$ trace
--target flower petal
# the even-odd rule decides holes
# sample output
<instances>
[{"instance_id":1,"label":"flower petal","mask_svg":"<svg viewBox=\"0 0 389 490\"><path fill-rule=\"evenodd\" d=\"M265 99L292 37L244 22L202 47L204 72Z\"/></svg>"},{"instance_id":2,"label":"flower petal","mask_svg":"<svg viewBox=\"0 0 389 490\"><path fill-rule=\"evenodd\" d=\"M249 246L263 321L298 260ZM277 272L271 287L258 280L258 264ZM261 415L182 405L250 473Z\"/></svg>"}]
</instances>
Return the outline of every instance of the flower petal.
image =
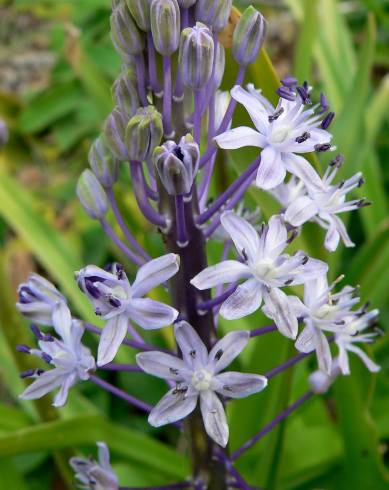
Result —
<instances>
[{"instance_id":1,"label":"flower petal","mask_svg":"<svg viewBox=\"0 0 389 490\"><path fill-rule=\"evenodd\" d=\"M354 345L346 345L348 350L356 354L362 361L370 372L376 372L380 371L381 367L368 357L366 353L360 348Z\"/></svg>"},{"instance_id":2,"label":"flower petal","mask_svg":"<svg viewBox=\"0 0 389 490\"><path fill-rule=\"evenodd\" d=\"M338 361L340 370L343 375L349 375L350 373L350 369L349 362L348 353L345 347L342 343L337 343L339 352L338 357Z\"/></svg>"},{"instance_id":3,"label":"flower petal","mask_svg":"<svg viewBox=\"0 0 389 490\"><path fill-rule=\"evenodd\" d=\"M284 181L286 173L281 154L271 146L266 146L261 153L261 159L256 178L256 183L257 187L268 190L276 187Z\"/></svg>"},{"instance_id":4,"label":"flower petal","mask_svg":"<svg viewBox=\"0 0 389 490\"><path fill-rule=\"evenodd\" d=\"M37 399L47 394L61 385L64 379L65 374L63 370L55 368L40 375L33 383L28 386L20 396L20 398L26 400Z\"/></svg>"},{"instance_id":5,"label":"flower petal","mask_svg":"<svg viewBox=\"0 0 389 490\"><path fill-rule=\"evenodd\" d=\"M143 328L148 330L160 328L169 325L175 321L178 315L178 311L172 307L160 302L147 298L133 298L127 308L127 312L130 317Z\"/></svg>"},{"instance_id":6,"label":"flower petal","mask_svg":"<svg viewBox=\"0 0 389 490\"><path fill-rule=\"evenodd\" d=\"M333 252L335 251L339 243L340 237L335 221L331 219L327 233L326 233L324 246L328 251Z\"/></svg>"},{"instance_id":7,"label":"flower petal","mask_svg":"<svg viewBox=\"0 0 389 490\"><path fill-rule=\"evenodd\" d=\"M230 332L216 343L209 353L208 360L208 365L213 372L216 373L221 371L231 363L242 351L246 346L250 337L249 331L243 330Z\"/></svg>"},{"instance_id":8,"label":"flower petal","mask_svg":"<svg viewBox=\"0 0 389 490\"><path fill-rule=\"evenodd\" d=\"M158 403L149 414L148 421L153 427L159 427L171 423L173 423L184 418L194 410L196 406L198 398L198 393L193 391L182 392L176 388L172 388Z\"/></svg>"},{"instance_id":9,"label":"flower petal","mask_svg":"<svg viewBox=\"0 0 389 490\"><path fill-rule=\"evenodd\" d=\"M323 192L325 188L321 178L308 161L304 158L300 156L293 154L285 155L283 159L287 170L294 175L304 182L304 183L309 192Z\"/></svg>"},{"instance_id":10,"label":"flower petal","mask_svg":"<svg viewBox=\"0 0 389 490\"><path fill-rule=\"evenodd\" d=\"M225 373L219 374L213 378L212 385L212 389L226 397L233 398L243 398L255 393L262 391L267 385L267 378L263 376L249 373L231 372L227 372Z\"/></svg>"},{"instance_id":11,"label":"flower petal","mask_svg":"<svg viewBox=\"0 0 389 490\"><path fill-rule=\"evenodd\" d=\"M332 216L332 218L336 224L337 230L343 242L346 247L353 247L356 245L352 241L349 236L346 228L342 220L337 216Z\"/></svg>"},{"instance_id":12,"label":"flower petal","mask_svg":"<svg viewBox=\"0 0 389 490\"><path fill-rule=\"evenodd\" d=\"M181 350L183 358L187 366L194 368L202 368L207 364L208 352L206 347L196 331L187 321L180 321L175 324L174 331L176 341Z\"/></svg>"},{"instance_id":13,"label":"flower petal","mask_svg":"<svg viewBox=\"0 0 389 490\"><path fill-rule=\"evenodd\" d=\"M214 140L219 147L225 149L236 149L248 146L263 148L266 143L265 137L255 130L248 127L242 126L235 128L231 129L215 137Z\"/></svg>"},{"instance_id":14,"label":"flower petal","mask_svg":"<svg viewBox=\"0 0 389 490\"><path fill-rule=\"evenodd\" d=\"M132 291L133 297L141 297L153 288L162 284L176 274L179 268L179 264L180 260L179 255L171 253L152 260L139 268L136 278L132 286Z\"/></svg>"},{"instance_id":15,"label":"flower petal","mask_svg":"<svg viewBox=\"0 0 389 490\"><path fill-rule=\"evenodd\" d=\"M249 261L255 261L257 255L259 244L259 237L256 230L248 221L234 213L233 211L225 211L221 217L221 223L233 241L240 255L247 255Z\"/></svg>"},{"instance_id":16,"label":"flower petal","mask_svg":"<svg viewBox=\"0 0 389 490\"><path fill-rule=\"evenodd\" d=\"M314 329L315 342L315 346L319 369L329 375L331 374L332 358L329 343L327 338L323 332L318 329Z\"/></svg>"},{"instance_id":17,"label":"flower petal","mask_svg":"<svg viewBox=\"0 0 389 490\"><path fill-rule=\"evenodd\" d=\"M52 312L53 308L52 305L43 302L37 301L29 303L25 303L17 302L16 305L17 310L23 315L27 317L31 322L36 323L47 326L51 326L53 322L52 321Z\"/></svg>"},{"instance_id":18,"label":"flower petal","mask_svg":"<svg viewBox=\"0 0 389 490\"><path fill-rule=\"evenodd\" d=\"M220 310L220 313L223 318L230 320L238 319L251 314L259 308L262 302L262 285L253 277L237 287L237 288L223 303Z\"/></svg>"},{"instance_id":19,"label":"flower petal","mask_svg":"<svg viewBox=\"0 0 389 490\"><path fill-rule=\"evenodd\" d=\"M67 400L69 391L72 386L76 383L77 379L77 375L74 371L66 376L65 376L62 383L59 391L54 398L53 402L53 406L56 407L60 407L64 406Z\"/></svg>"},{"instance_id":20,"label":"flower petal","mask_svg":"<svg viewBox=\"0 0 389 490\"><path fill-rule=\"evenodd\" d=\"M242 104L246 109L249 114L251 119L255 126L262 134L266 134L267 130L269 126L269 119L268 119L270 107L269 106L265 107L262 103L262 96L258 93L252 94L241 87L241 86L237 85L232 88L231 92L231 96L238 102Z\"/></svg>"},{"instance_id":21,"label":"flower petal","mask_svg":"<svg viewBox=\"0 0 389 490\"><path fill-rule=\"evenodd\" d=\"M262 252L263 256L274 259L278 257L280 253L284 250L287 245L287 232L286 227L281 216L279 215L275 215L270 218L268 225L265 229L265 233L262 239L261 235Z\"/></svg>"},{"instance_id":22,"label":"flower petal","mask_svg":"<svg viewBox=\"0 0 389 490\"><path fill-rule=\"evenodd\" d=\"M285 220L294 226L300 226L311 219L311 218L317 214L318 209L314 201L307 196L301 196L291 203L286 210L285 215Z\"/></svg>"},{"instance_id":23,"label":"flower petal","mask_svg":"<svg viewBox=\"0 0 389 490\"><path fill-rule=\"evenodd\" d=\"M62 302L58 302L53 308L52 320L55 331L58 333L67 344L71 344L71 328L72 322L71 313L66 303Z\"/></svg>"},{"instance_id":24,"label":"flower petal","mask_svg":"<svg viewBox=\"0 0 389 490\"><path fill-rule=\"evenodd\" d=\"M308 353L312 352L315 348L315 344L314 329L309 323L302 331L299 335L295 343L295 346L297 350L303 353Z\"/></svg>"},{"instance_id":25,"label":"flower petal","mask_svg":"<svg viewBox=\"0 0 389 490\"><path fill-rule=\"evenodd\" d=\"M102 331L100 338L98 349L97 364L98 366L102 366L112 361L116 355L127 333L128 327L128 319L126 315L119 315L109 320L108 320Z\"/></svg>"},{"instance_id":26,"label":"flower petal","mask_svg":"<svg viewBox=\"0 0 389 490\"><path fill-rule=\"evenodd\" d=\"M264 296L265 306L263 310L267 316L273 319L279 331L285 336L292 339L296 338L298 331L298 324L293 305L289 300L288 296L278 288L271 288L270 292L266 292Z\"/></svg>"},{"instance_id":27,"label":"flower petal","mask_svg":"<svg viewBox=\"0 0 389 490\"><path fill-rule=\"evenodd\" d=\"M189 372L183 360L175 356L158 351L152 351L150 352L144 352L136 354L136 362L145 372L154 376L164 379L169 379L179 381L183 380L189 373Z\"/></svg>"},{"instance_id":28,"label":"flower petal","mask_svg":"<svg viewBox=\"0 0 389 490\"><path fill-rule=\"evenodd\" d=\"M234 282L242 278L250 277L251 273L248 266L237 261L231 260L227 260L212 266L208 267L195 276L190 282L195 287L200 290L208 289L221 284L230 283Z\"/></svg>"},{"instance_id":29,"label":"flower petal","mask_svg":"<svg viewBox=\"0 0 389 490\"><path fill-rule=\"evenodd\" d=\"M205 429L208 435L218 444L223 447L227 445L229 434L229 430L223 405L220 400L214 392L210 390L200 392L200 406Z\"/></svg>"}]
</instances>

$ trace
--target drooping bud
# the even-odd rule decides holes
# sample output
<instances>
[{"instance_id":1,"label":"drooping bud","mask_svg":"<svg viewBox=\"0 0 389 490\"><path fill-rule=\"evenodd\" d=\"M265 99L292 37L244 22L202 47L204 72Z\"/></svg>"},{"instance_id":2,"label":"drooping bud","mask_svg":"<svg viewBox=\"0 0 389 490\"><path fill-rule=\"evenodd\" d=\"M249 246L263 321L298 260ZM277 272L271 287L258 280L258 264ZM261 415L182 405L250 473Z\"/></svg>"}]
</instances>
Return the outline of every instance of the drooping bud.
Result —
<instances>
[{"instance_id":1,"label":"drooping bud","mask_svg":"<svg viewBox=\"0 0 389 490\"><path fill-rule=\"evenodd\" d=\"M135 116L132 117L129 122L125 132L125 141L130 160L141 161L148 160L152 155L154 149L161 141L163 134L163 130L162 117L155 107L150 105L151 106L139 108Z\"/></svg>"},{"instance_id":2,"label":"drooping bud","mask_svg":"<svg viewBox=\"0 0 389 490\"><path fill-rule=\"evenodd\" d=\"M138 55L143 51L144 47L143 39L126 5L127 4L120 4L112 13L110 19L112 41L119 54L123 53L126 55Z\"/></svg>"},{"instance_id":3,"label":"drooping bud","mask_svg":"<svg viewBox=\"0 0 389 490\"><path fill-rule=\"evenodd\" d=\"M0 149L7 143L9 136L8 128L7 127L4 121L0 119Z\"/></svg>"},{"instance_id":4,"label":"drooping bud","mask_svg":"<svg viewBox=\"0 0 389 490\"><path fill-rule=\"evenodd\" d=\"M212 34L208 27L199 22L193 27L189 27L183 30L181 35L179 57L179 66L181 67L183 80L185 85L195 90L203 88L208 82L212 73L214 54L214 44Z\"/></svg>"},{"instance_id":5,"label":"drooping bud","mask_svg":"<svg viewBox=\"0 0 389 490\"><path fill-rule=\"evenodd\" d=\"M198 170L200 154L198 145L194 141L191 135L189 134L181 138L178 145L173 141L167 141L162 146L155 149L153 156L154 162L160 178L165 188L169 195L179 195L188 194L192 187L196 174Z\"/></svg>"},{"instance_id":6,"label":"drooping bud","mask_svg":"<svg viewBox=\"0 0 389 490\"><path fill-rule=\"evenodd\" d=\"M226 26L231 12L232 4L232 0L198 0L196 6L196 19L201 22L211 27L216 32L220 32Z\"/></svg>"},{"instance_id":7,"label":"drooping bud","mask_svg":"<svg viewBox=\"0 0 389 490\"><path fill-rule=\"evenodd\" d=\"M128 70L122 74L114 83L112 89L112 94L115 101L118 107L123 114L130 118L135 114L140 105L136 82L135 76L133 70Z\"/></svg>"},{"instance_id":8,"label":"drooping bud","mask_svg":"<svg viewBox=\"0 0 389 490\"><path fill-rule=\"evenodd\" d=\"M216 53L215 68L213 78L213 82L214 86L216 89L220 87L224 75L225 67L225 51L224 46L220 43L218 43L217 46Z\"/></svg>"},{"instance_id":9,"label":"drooping bud","mask_svg":"<svg viewBox=\"0 0 389 490\"><path fill-rule=\"evenodd\" d=\"M151 26L150 23L150 8L151 0L126 0L129 9L132 16L140 29L147 32L150 31Z\"/></svg>"},{"instance_id":10,"label":"drooping bud","mask_svg":"<svg viewBox=\"0 0 389 490\"><path fill-rule=\"evenodd\" d=\"M118 178L119 163L115 156L112 153L107 144L105 135L103 134L96 139L92 145L88 155L89 163L94 174L103 187L107 188L111 188Z\"/></svg>"},{"instance_id":11,"label":"drooping bud","mask_svg":"<svg viewBox=\"0 0 389 490\"><path fill-rule=\"evenodd\" d=\"M263 16L254 7L249 6L244 12L238 22L233 34L233 40L232 53L235 60L241 65L245 66L252 63L256 58L265 38L266 30L266 22Z\"/></svg>"},{"instance_id":12,"label":"drooping bud","mask_svg":"<svg viewBox=\"0 0 389 490\"><path fill-rule=\"evenodd\" d=\"M155 48L162 56L169 56L175 52L178 49L180 36L180 12L177 0L152 0L150 11L151 29Z\"/></svg>"},{"instance_id":13,"label":"drooping bud","mask_svg":"<svg viewBox=\"0 0 389 490\"><path fill-rule=\"evenodd\" d=\"M123 114L119 108L115 107L106 120L104 127L104 132L106 139L107 144L115 156L120 160L128 160L128 153L124 141L125 132L129 118Z\"/></svg>"},{"instance_id":14,"label":"drooping bud","mask_svg":"<svg viewBox=\"0 0 389 490\"><path fill-rule=\"evenodd\" d=\"M87 214L93 219L102 219L108 210L108 203L106 194L104 189L91 170L87 169L84 170L79 178L77 185L77 195Z\"/></svg>"}]
</instances>

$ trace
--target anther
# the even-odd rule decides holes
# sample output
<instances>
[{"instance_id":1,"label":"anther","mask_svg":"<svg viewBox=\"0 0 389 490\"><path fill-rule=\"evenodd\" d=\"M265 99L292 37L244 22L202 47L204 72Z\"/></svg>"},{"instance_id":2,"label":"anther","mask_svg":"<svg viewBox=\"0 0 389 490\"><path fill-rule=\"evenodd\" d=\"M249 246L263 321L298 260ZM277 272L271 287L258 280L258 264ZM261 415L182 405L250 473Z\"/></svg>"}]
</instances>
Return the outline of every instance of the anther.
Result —
<instances>
[{"instance_id":1,"label":"anther","mask_svg":"<svg viewBox=\"0 0 389 490\"><path fill-rule=\"evenodd\" d=\"M276 120L283 114L284 110L284 109L282 106L280 109L275 112L271 115L268 116L268 121L271 122L275 121Z\"/></svg>"},{"instance_id":2,"label":"anther","mask_svg":"<svg viewBox=\"0 0 389 490\"><path fill-rule=\"evenodd\" d=\"M304 142L310 138L310 133L308 132L304 132L303 134L295 139L296 142L300 144Z\"/></svg>"},{"instance_id":3,"label":"anther","mask_svg":"<svg viewBox=\"0 0 389 490\"><path fill-rule=\"evenodd\" d=\"M217 360L217 361L221 359L219 358L221 358L223 354L223 350L221 349L217 351L215 355L215 360Z\"/></svg>"},{"instance_id":4,"label":"anther","mask_svg":"<svg viewBox=\"0 0 389 490\"><path fill-rule=\"evenodd\" d=\"M318 152L325 152L330 150L331 148L331 144L329 143L326 143L322 144L318 144L314 146L315 151Z\"/></svg>"}]
</instances>

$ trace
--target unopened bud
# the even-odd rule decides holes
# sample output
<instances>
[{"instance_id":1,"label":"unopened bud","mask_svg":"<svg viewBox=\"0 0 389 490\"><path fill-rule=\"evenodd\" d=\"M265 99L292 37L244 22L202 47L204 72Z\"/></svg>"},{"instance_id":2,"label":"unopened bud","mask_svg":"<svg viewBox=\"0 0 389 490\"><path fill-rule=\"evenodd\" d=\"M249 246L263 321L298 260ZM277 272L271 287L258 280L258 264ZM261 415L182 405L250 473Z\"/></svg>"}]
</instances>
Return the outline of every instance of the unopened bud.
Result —
<instances>
[{"instance_id":1,"label":"unopened bud","mask_svg":"<svg viewBox=\"0 0 389 490\"><path fill-rule=\"evenodd\" d=\"M214 44L212 35L208 27L199 22L193 27L188 27L182 31L180 43L179 62L182 72L183 81L185 85L195 90L203 88L208 82L212 73L214 54Z\"/></svg>"},{"instance_id":2,"label":"unopened bud","mask_svg":"<svg viewBox=\"0 0 389 490\"><path fill-rule=\"evenodd\" d=\"M115 107L106 120L104 127L104 132L106 139L107 144L115 156L120 160L128 160L128 153L124 141L125 132L127 125L128 121L128 117L123 114L118 107Z\"/></svg>"},{"instance_id":3,"label":"unopened bud","mask_svg":"<svg viewBox=\"0 0 389 490\"><path fill-rule=\"evenodd\" d=\"M233 34L233 40L232 53L235 60L241 65L245 66L252 63L256 58L265 38L266 30L266 22L263 16L254 7L249 6L242 15L237 24Z\"/></svg>"},{"instance_id":4,"label":"unopened bud","mask_svg":"<svg viewBox=\"0 0 389 490\"><path fill-rule=\"evenodd\" d=\"M138 55L143 51L144 47L143 39L126 5L127 4L120 4L112 13L110 19L112 41L119 54L123 53L125 55Z\"/></svg>"},{"instance_id":5,"label":"unopened bud","mask_svg":"<svg viewBox=\"0 0 389 490\"><path fill-rule=\"evenodd\" d=\"M151 26L150 25L150 8L151 0L126 0L127 5L130 11L132 16L140 29L147 32L150 31Z\"/></svg>"},{"instance_id":6,"label":"unopened bud","mask_svg":"<svg viewBox=\"0 0 389 490\"><path fill-rule=\"evenodd\" d=\"M95 176L103 187L107 188L111 188L118 178L119 163L115 156L112 153L107 144L105 135L103 134L98 138L96 139L92 145L88 155L89 163Z\"/></svg>"},{"instance_id":7,"label":"unopened bud","mask_svg":"<svg viewBox=\"0 0 389 490\"><path fill-rule=\"evenodd\" d=\"M163 127L161 114L152 106L139 108L136 115L131 118L128 124L125 134L125 141L130 160L141 161L148 160L151 156L155 147L160 144L163 134Z\"/></svg>"},{"instance_id":8,"label":"unopened bud","mask_svg":"<svg viewBox=\"0 0 389 490\"><path fill-rule=\"evenodd\" d=\"M151 29L155 48L162 56L169 56L175 52L178 49L180 36L180 12L177 0L152 0L150 11Z\"/></svg>"},{"instance_id":9,"label":"unopened bud","mask_svg":"<svg viewBox=\"0 0 389 490\"><path fill-rule=\"evenodd\" d=\"M231 12L232 4L232 0L198 0L196 6L196 19L199 21L212 27L214 31L219 32L226 26Z\"/></svg>"},{"instance_id":10,"label":"unopened bud","mask_svg":"<svg viewBox=\"0 0 389 490\"><path fill-rule=\"evenodd\" d=\"M140 105L137 88L135 76L133 70L128 70L120 76L114 83L112 89L112 94L115 101L118 107L123 114L128 117L128 119L132 117L136 112Z\"/></svg>"},{"instance_id":11,"label":"unopened bud","mask_svg":"<svg viewBox=\"0 0 389 490\"><path fill-rule=\"evenodd\" d=\"M77 195L87 214L93 219L102 219L108 210L108 203L105 191L91 170L85 169L79 178L77 185Z\"/></svg>"},{"instance_id":12,"label":"unopened bud","mask_svg":"<svg viewBox=\"0 0 389 490\"><path fill-rule=\"evenodd\" d=\"M9 137L9 134L8 129L4 121L0 119L0 148L4 146L7 142Z\"/></svg>"},{"instance_id":13,"label":"unopened bud","mask_svg":"<svg viewBox=\"0 0 389 490\"><path fill-rule=\"evenodd\" d=\"M166 141L163 146L156 148L153 156L155 165L162 183L169 195L179 195L188 194L192 187L198 168L200 155L198 146L194 141L191 135L189 134L181 138L178 145L173 141Z\"/></svg>"}]
</instances>

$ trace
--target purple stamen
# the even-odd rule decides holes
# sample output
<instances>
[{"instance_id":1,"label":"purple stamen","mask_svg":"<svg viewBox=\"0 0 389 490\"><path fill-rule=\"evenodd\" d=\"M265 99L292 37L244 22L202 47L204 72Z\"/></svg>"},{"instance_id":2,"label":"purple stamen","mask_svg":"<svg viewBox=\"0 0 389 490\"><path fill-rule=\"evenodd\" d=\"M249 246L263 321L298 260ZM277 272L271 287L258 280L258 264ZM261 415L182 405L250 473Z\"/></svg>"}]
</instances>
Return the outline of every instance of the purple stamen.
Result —
<instances>
[{"instance_id":1,"label":"purple stamen","mask_svg":"<svg viewBox=\"0 0 389 490\"><path fill-rule=\"evenodd\" d=\"M325 130L330 126L335 116L335 113L333 112L329 112L323 120L321 124L321 128Z\"/></svg>"},{"instance_id":2,"label":"purple stamen","mask_svg":"<svg viewBox=\"0 0 389 490\"><path fill-rule=\"evenodd\" d=\"M286 87L281 87L277 89L276 92L281 98L294 102L296 100L296 96L294 92L290 88Z\"/></svg>"}]
</instances>

